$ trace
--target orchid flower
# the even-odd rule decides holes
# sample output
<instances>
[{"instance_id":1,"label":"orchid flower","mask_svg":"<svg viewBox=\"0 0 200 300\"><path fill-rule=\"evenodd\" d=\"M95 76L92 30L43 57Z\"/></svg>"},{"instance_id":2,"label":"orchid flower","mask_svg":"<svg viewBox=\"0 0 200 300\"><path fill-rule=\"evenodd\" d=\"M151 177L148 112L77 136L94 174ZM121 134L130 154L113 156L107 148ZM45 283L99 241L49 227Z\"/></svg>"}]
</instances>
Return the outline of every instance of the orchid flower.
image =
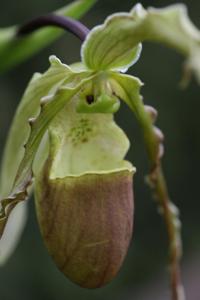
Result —
<instances>
[{"instance_id":1,"label":"orchid flower","mask_svg":"<svg viewBox=\"0 0 200 300\"><path fill-rule=\"evenodd\" d=\"M200 81L199 51L200 41L200 31L190 22L184 5L173 5L163 9L145 9L138 3L129 13L116 13L107 18L103 24L92 29L87 35L81 47L81 62L69 66L63 63L55 56L50 56L50 68L43 74L36 73L31 80L17 109L6 144L1 174L1 191L0 232L2 239L0 243L0 255L7 256L10 250L7 240L9 232L9 225L15 227L15 235L12 239L18 239L17 233L24 222L22 217L15 217L21 204L21 213L25 215L25 201L34 190L37 214L42 236L49 252L58 267L68 278L84 287L91 288L99 287L107 283L117 274L124 260L132 235L134 205L132 182L136 170L132 163L125 159L130 144L127 136L114 120L114 116L120 107L120 102L124 101L135 115L142 129L150 163L149 183L156 195L167 225L170 245L171 282L174 299L182 300L184 295L179 275L179 260L181 256L180 222L178 218L178 209L170 202L161 164L161 158L163 154L163 134L154 124L157 112L151 107L144 105L140 90L143 83L137 78L124 73L139 60L142 47L140 43L147 40L164 44L175 49L186 57L187 68L194 72L198 81Z\"/></svg>"}]
</instances>

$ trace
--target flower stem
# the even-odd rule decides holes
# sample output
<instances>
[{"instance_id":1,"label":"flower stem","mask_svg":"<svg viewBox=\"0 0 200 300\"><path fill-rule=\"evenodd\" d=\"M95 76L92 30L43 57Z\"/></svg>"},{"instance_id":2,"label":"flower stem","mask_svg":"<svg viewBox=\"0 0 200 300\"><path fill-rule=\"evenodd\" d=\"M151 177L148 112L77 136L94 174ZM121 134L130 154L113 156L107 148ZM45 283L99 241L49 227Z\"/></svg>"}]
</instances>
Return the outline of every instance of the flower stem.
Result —
<instances>
[{"instance_id":1,"label":"flower stem","mask_svg":"<svg viewBox=\"0 0 200 300\"><path fill-rule=\"evenodd\" d=\"M17 36L21 36L29 34L43 27L50 26L55 26L66 30L72 33L78 37L81 41L84 41L86 37L89 32L89 29L80 22L71 18L63 16L53 14L49 14L49 15L40 16L40 17L34 19L23 25L17 29Z\"/></svg>"},{"instance_id":2,"label":"flower stem","mask_svg":"<svg viewBox=\"0 0 200 300\"><path fill-rule=\"evenodd\" d=\"M155 120L157 113L155 109L148 106L144 106L142 102L140 106L136 113L137 118L142 128L144 137L145 144L147 151L148 158L150 163L150 173L147 178L147 182L153 192L154 197L158 205L160 212L164 219L168 235L169 243L169 256L170 272L171 282L172 300L185 300L184 289L181 280L180 261L182 254L182 246L181 237L180 233L181 225L179 218L179 211L170 199L161 163L161 159L164 153L163 148L162 142L164 137L161 131L156 127L153 124Z\"/></svg>"},{"instance_id":3,"label":"flower stem","mask_svg":"<svg viewBox=\"0 0 200 300\"><path fill-rule=\"evenodd\" d=\"M51 26L43 28L29 35L24 35L16 39L16 34L18 31L19 26L13 26L8 28L0 28L0 75L8 70L13 68L20 63L26 60L38 52L42 49L50 44L63 35L63 31ZM96 0L76 0L60 9L53 12L53 14L70 17L74 19L79 19L95 4Z\"/></svg>"}]
</instances>

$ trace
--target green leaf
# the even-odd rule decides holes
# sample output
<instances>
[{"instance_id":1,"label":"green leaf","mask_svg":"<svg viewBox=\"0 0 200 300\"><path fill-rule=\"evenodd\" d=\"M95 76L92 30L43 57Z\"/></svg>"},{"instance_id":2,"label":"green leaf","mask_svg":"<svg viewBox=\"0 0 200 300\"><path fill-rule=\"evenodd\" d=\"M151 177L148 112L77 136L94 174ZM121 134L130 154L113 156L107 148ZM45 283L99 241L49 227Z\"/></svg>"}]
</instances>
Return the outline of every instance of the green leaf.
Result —
<instances>
[{"instance_id":1,"label":"green leaf","mask_svg":"<svg viewBox=\"0 0 200 300\"><path fill-rule=\"evenodd\" d=\"M133 27L134 21L130 13L120 13L118 14L114 14L107 18L104 24L96 27L89 33L87 38L82 47L82 57L83 61L89 69L96 70L113 70L126 71L128 67L134 64L139 58L141 50L141 44L135 43L133 36Z\"/></svg>"},{"instance_id":2,"label":"green leaf","mask_svg":"<svg viewBox=\"0 0 200 300\"><path fill-rule=\"evenodd\" d=\"M12 27L0 29L0 73L2 73L17 65L19 63L27 59L34 54L60 37L65 31L58 29L52 27L41 29L34 33L22 38L16 38L17 25ZM94 4L97 0L79 0L67 5L61 9L54 12L59 15L68 16L73 18L78 19L86 13Z\"/></svg>"}]
</instances>

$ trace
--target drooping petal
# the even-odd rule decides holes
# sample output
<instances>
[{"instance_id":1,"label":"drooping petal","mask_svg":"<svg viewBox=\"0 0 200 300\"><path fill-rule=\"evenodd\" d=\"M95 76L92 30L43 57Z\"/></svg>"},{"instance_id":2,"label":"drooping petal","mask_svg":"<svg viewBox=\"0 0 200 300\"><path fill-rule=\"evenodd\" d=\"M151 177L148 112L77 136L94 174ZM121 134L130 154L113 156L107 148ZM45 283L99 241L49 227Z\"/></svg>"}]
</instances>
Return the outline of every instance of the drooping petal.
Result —
<instances>
[{"instance_id":1,"label":"drooping petal","mask_svg":"<svg viewBox=\"0 0 200 300\"><path fill-rule=\"evenodd\" d=\"M147 146L148 155L150 159L153 163L152 170L152 174L160 161L160 139L156 137L155 131L151 129L155 127L152 124L152 120L149 114L145 110L143 99L140 93L141 85L142 87L142 82L138 78L128 75L113 73L113 86L116 92L126 103L135 115L138 121L143 132L145 142Z\"/></svg>"},{"instance_id":2,"label":"drooping petal","mask_svg":"<svg viewBox=\"0 0 200 300\"><path fill-rule=\"evenodd\" d=\"M50 93L56 88L61 85L64 80L69 77L72 73L68 67L60 62L55 56L51 56L50 61L51 65L47 72L43 74L36 73L31 80L19 104L12 123L9 134L7 139L3 157L1 170L0 175L0 196L5 197L10 191L13 185L17 170L25 152L24 145L27 140L30 130L28 120L37 116L40 110L40 101L42 97L46 96Z\"/></svg>"},{"instance_id":3,"label":"drooping petal","mask_svg":"<svg viewBox=\"0 0 200 300\"><path fill-rule=\"evenodd\" d=\"M33 120L29 121L31 129L28 139L25 146L25 151L16 174L13 186L11 190L8 195L1 200L0 223L0 236L2 235L7 219L10 213L17 203L27 198L27 190L30 185L32 181L32 167L33 161L37 152L42 139L50 123L55 116L66 104L80 89L84 80L80 80L80 76L79 75L77 81L73 71L71 80L67 77L64 76L63 79L66 84L61 87L57 87L53 86L51 90L51 94L43 99L42 97L42 102L38 104L40 104L40 111L38 116Z\"/></svg>"},{"instance_id":4,"label":"drooping petal","mask_svg":"<svg viewBox=\"0 0 200 300\"><path fill-rule=\"evenodd\" d=\"M40 99L52 91L52 89L57 87L62 83L64 79L68 78L71 73L68 67L60 62L56 57L52 56L50 60L51 65L48 71L43 74L36 73L33 77L28 86L17 109L6 143L2 163L0 177L0 194L1 198L8 196L13 186L18 167L23 157L25 149L24 150L24 145L27 140L30 130L28 122L29 118L36 117L40 109ZM11 219L5 229L5 233L0 241L0 264L5 263L9 256L14 250L19 240L27 219L26 215L27 213L26 205L21 204L17 209L16 214L14 211L11 215ZM40 150L44 161L48 151L48 143L44 140L43 147L43 151ZM0 222L1 234L3 229L1 228L6 220ZM39 163L42 163L41 159ZM29 194L31 190L29 189Z\"/></svg>"}]
</instances>

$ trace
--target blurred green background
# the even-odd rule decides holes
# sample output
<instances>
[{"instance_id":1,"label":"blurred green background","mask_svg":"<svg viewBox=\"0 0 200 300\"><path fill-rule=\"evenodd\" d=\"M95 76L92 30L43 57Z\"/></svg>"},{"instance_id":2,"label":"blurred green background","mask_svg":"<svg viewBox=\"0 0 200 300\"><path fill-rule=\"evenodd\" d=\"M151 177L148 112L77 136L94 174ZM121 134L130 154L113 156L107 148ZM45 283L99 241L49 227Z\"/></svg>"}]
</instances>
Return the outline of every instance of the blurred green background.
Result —
<instances>
[{"instance_id":1,"label":"blurred green background","mask_svg":"<svg viewBox=\"0 0 200 300\"><path fill-rule=\"evenodd\" d=\"M36 220L33 200L29 201L29 219L22 239L15 253L4 267L0 269L0 299L5 300L58 300L68 299L95 300L122 299L145 300L162 300L169 299L167 268L167 256L168 252L165 228L162 220L158 214L150 193L144 182L144 175L148 172L148 167L141 134L133 115L123 104L120 112L116 114L116 119L129 136L132 145L127 157L132 161L137 168L134 184L135 194L135 225L133 239L125 262L117 278L105 288L90 291L78 287L71 283L56 269L43 244ZM199 216L200 208L199 172L200 166L200 109L199 88L194 79L186 90L180 90L179 85L182 74L183 59L173 51L157 45L144 44L140 61L130 69L129 73L139 77L145 84L142 90L145 103L153 105L160 112L157 124L163 131L165 135L165 155L163 161L171 196L180 209L181 213L184 255L183 262L183 277L189 300L200 300L200 294L200 220ZM0 118L1 122L0 131L0 153L2 154L4 144L10 123L16 107L25 88L32 74L36 71L42 72L48 68L48 56L55 53L62 61L68 64L80 60L80 42L67 32L64 37L26 62L0 77ZM15 1L1 0L0 17L0 27L11 25L24 22L35 16L54 10L70 2L62 0L21 0ZM108 14L119 11L128 11L136 2L132 0L99 0L95 7L81 20L90 28L102 22ZM200 2L195 0L183 1L188 6L190 18L200 28ZM141 0L144 6L162 7L171 4L177 1L153 1Z\"/></svg>"}]
</instances>

